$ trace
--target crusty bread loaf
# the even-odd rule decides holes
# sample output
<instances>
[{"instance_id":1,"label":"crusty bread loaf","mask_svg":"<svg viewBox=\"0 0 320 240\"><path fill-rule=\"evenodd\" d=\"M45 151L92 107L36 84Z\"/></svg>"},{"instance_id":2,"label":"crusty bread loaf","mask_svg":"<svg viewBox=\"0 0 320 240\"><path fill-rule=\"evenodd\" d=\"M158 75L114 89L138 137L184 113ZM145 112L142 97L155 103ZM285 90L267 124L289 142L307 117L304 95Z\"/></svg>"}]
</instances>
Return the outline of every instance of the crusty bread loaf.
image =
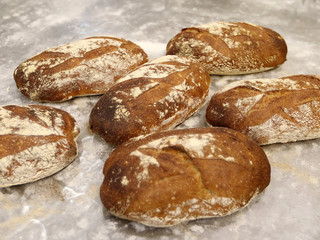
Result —
<instances>
[{"instance_id":1,"label":"crusty bread loaf","mask_svg":"<svg viewBox=\"0 0 320 240\"><path fill-rule=\"evenodd\" d=\"M209 124L213 126L220 126L232 128L240 131L250 136L260 144L282 143L303 140L318 138L320 137L320 76L302 75L295 75L277 79L266 79L244 80L231 83L220 90L213 95L206 111L206 119Z\"/></svg>"},{"instance_id":2,"label":"crusty bread loaf","mask_svg":"<svg viewBox=\"0 0 320 240\"><path fill-rule=\"evenodd\" d=\"M115 149L106 160L103 172L105 177L100 190L101 201L110 213L121 218L132 220L151 226L164 227L195 219L223 216L236 212L246 206L254 197L268 186L270 179L270 166L267 158L261 147L250 138L239 132L225 128L197 128L193 129L183 129L166 131L152 134L138 140L131 140Z\"/></svg>"},{"instance_id":3,"label":"crusty bread loaf","mask_svg":"<svg viewBox=\"0 0 320 240\"><path fill-rule=\"evenodd\" d=\"M214 22L184 29L170 40L167 45L167 54L171 55L188 56L193 58L204 65L210 74L225 75L232 75L254 73L269 70L281 64L286 60L287 48L285 41L279 34L270 29L252 24L240 22Z\"/></svg>"},{"instance_id":4,"label":"crusty bread loaf","mask_svg":"<svg viewBox=\"0 0 320 240\"><path fill-rule=\"evenodd\" d=\"M111 37L93 37L73 42L49 49L25 61L18 66L14 73L14 78L19 91L32 100L42 102L59 102L68 100L74 97L80 96L102 94L115 83L117 79L147 61L147 55L140 47L133 43L123 39Z\"/></svg>"},{"instance_id":5,"label":"crusty bread loaf","mask_svg":"<svg viewBox=\"0 0 320 240\"><path fill-rule=\"evenodd\" d=\"M23 106L11 105L0 107L0 187L6 187L35 181L53 174L70 164L74 160L77 155L77 145L75 140L79 133L79 129L73 117L66 112L52 107L36 105Z\"/></svg>"},{"instance_id":6,"label":"crusty bread loaf","mask_svg":"<svg viewBox=\"0 0 320 240\"><path fill-rule=\"evenodd\" d=\"M99 100L93 108L90 115L90 124L92 131L104 138L106 142L116 145L124 142L133 137L172 128L179 124L194 113L205 101L208 94L210 82L210 76L200 65L185 57L171 56L165 56L142 65L124 77L118 80L118 83L106 92L104 96Z\"/></svg>"}]
</instances>

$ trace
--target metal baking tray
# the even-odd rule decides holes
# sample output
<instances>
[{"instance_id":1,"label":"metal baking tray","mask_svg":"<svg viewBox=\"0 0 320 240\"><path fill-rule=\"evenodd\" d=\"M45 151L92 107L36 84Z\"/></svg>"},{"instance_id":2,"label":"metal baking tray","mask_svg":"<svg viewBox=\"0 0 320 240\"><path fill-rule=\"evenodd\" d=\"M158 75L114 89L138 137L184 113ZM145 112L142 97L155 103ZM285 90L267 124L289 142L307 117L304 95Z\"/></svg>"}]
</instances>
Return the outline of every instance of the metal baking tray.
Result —
<instances>
[{"instance_id":1,"label":"metal baking tray","mask_svg":"<svg viewBox=\"0 0 320 240\"><path fill-rule=\"evenodd\" d=\"M320 239L320 139L294 143L269 145L263 147L273 168L271 182L267 189L244 209L234 214L224 217L192 221L168 228L152 228L133 222L119 219L110 215L102 206L99 196L99 188L103 179L102 168L106 159L113 148L98 137L92 134L88 128L88 117L91 109L100 96L91 96L71 100L63 103L47 104L67 111L75 117L82 131L78 139L79 155L73 163L55 175L33 183L7 188L0 189L0 239L12 240L21 239L124 239L128 240L151 239L250 239L313 240ZM12 76L15 68L24 60L48 48L87 37L103 35L122 37L138 44L147 52L150 60L164 55L167 42L184 27L216 21L239 21L250 22L270 28L281 34L288 44L287 61L278 68L262 73L239 76L211 76L212 82L210 95L225 84L242 79L282 77L297 74L313 74L320 75L320 0L279 0L260 1L204 0L198 1L178 0L139 1L111 0L69 0L34 1L2 0L0 4L0 104L35 104L18 92ZM205 126L204 115L205 106L203 109L183 123L179 128Z\"/></svg>"}]
</instances>

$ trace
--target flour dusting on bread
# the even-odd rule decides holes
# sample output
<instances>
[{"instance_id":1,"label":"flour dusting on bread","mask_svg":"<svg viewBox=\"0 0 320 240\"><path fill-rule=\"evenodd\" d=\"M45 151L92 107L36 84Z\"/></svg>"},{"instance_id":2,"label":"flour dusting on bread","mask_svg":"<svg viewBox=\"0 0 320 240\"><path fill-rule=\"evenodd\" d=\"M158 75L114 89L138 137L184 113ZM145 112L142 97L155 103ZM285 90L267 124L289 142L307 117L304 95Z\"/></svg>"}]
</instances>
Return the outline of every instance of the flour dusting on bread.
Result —
<instances>
[{"instance_id":1,"label":"flour dusting on bread","mask_svg":"<svg viewBox=\"0 0 320 240\"><path fill-rule=\"evenodd\" d=\"M278 33L264 27L248 23L236 22L213 22L183 29L167 43L167 55L172 55L187 56L203 64L210 74L225 75L232 75L245 74L265 71L280 65L286 60L287 48L285 41Z\"/></svg>"},{"instance_id":2,"label":"flour dusting on bread","mask_svg":"<svg viewBox=\"0 0 320 240\"><path fill-rule=\"evenodd\" d=\"M113 85L118 78L124 75L136 67L147 61L147 56L143 50L138 46L131 42L123 39L110 37L94 37L73 42L49 49L25 61L19 65L15 71L14 76L18 87L20 91L32 100L48 102L53 101L64 101L77 96L100 94L104 92Z\"/></svg>"},{"instance_id":3,"label":"flour dusting on bread","mask_svg":"<svg viewBox=\"0 0 320 240\"><path fill-rule=\"evenodd\" d=\"M207 109L206 118L208 123L213 126L223 126L232 128L246 133L261 144L283 143L287 142L312 139L320 137L320 128L318 127L320 122L320 112L319 108L320 102L320 80L319 76L305 75L297 75L276 79L257 79L237 81L225 86L213 95Z\"/></svg>"},{"instance_id":4,"label":"flour dusting on bread","mask_svg":"<svg viewBox=\"0 0 320 240\"><path fill-rule=\"evenodd\" d=\"M4 187L32 182L51 175L55 173L68 165L74 160L77 155L77 145L75 141L79 133L79 128L72 116L61 110L49 107L36 105L22 106L11 105L9 106L4 106L0 108L0 137L1 141L0 146L0 187Z\"/></svg>"},{"instance_id":5,"label":"flour dusting on bread","mask_svg":"<svg viewBox=\"0 0 320 240\"><path fill-rule=\"evenodd\" d=\"M120 146L113 151L105 162L104 171L105 178L101 188L100 196L103 203L109 212L119 217L139 222L149 226L166 227L194 219L224 216L235 212L248 205L250 201L268 185L270 178L270 168L267 158L259 145L243 134L230 129L222 128L200 128L196 129L182 129L161 132L134 139Z\"/></svg>"},{"instance_id":6,"label":"flour dusting on bread","mask_svg":"<svg viewBox=\"0 0 320 240\"><path fill-rule=\"evenodd\" d=\"M108 142L117 145L134 137L173 128L189 117L203 105L209 92L210 80L209 74L203 69L201 65L186 57L172 56L165 56L142 65L131 72L126 76L120 79L117 84L106 92L104 96L100 99L91 111L90 120L90 125L94 132L96 132Z\"/></svg>"}]
</instances>

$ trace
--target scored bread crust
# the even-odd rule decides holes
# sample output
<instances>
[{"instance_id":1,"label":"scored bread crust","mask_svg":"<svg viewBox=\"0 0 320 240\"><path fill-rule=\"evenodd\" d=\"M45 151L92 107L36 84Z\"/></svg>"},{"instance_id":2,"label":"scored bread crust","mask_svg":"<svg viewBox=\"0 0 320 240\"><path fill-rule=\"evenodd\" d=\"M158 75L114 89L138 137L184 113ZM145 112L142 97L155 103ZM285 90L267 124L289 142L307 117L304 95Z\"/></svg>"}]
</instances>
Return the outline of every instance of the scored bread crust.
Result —
<instances>
[{"instance_id":1,"label":"scored bread crust","mask_svg":"<svg viewBox=\"0 0 320 240\"><path fill-rule=\"evenodd\" d=\"M273 68L285 62L287 53L287 47L284 39L279 34L272 30L261 26L242 22L214 22L184 29L170 40L167 45L167 55L171 55L188 56L203 64L210 74L223 75L231 75L246 74L265 71Z\"/></svg>"},{"instance_id":2,"label":"scored bread crust","mask_svg":"<svg viewBox=\"0 0 320 240\"><path fill-rule=\"evenodd\" d=\"M264 152L258 144L242 133L226 128L197 128L189 129L170 130L149 135L138 140L131 140L116 148L107 159L103 171L105 177L100 190L101 201L109 212L118 217L135 221L149 226L166 227L195 219L224 216L236 212L244 207L258 194L268 186L270 179L270 165Z\"/></svg>"},{"instance_id":3,"label":"scored bread crust","mask_svg":"<svg viewBox=\"0 0 320 240\"><path fill-rule=\"evenodd\" d=\"M0 188L32 182L51 175L59 171L71 163L77 157L77 148L76 139L80 130L75 120L71 115L64 111L56 108L46 106L34 105L22 106L14 105L0 106Z\"/></svg>"},{"instance_id":4,"label":"scored bread crust","mask_svg":"<svg viewBox=\"0 0 320 240\"><path fill-rule=\"evenodd\" d=\"M264 79L242 80L227 85L212 96L206 111L206 121L212 126L221 126L231 128L243 132L251 137L260 144L284 143L319 138L320 136L320 76L306 75L295 75L276 79Z\"/></svg>"},{"instance_id":5,"label":"scored bread crust","mask_svg":"<svg viewBox=\"0 0 320 240\"><path fill-rule=\"evenodd\" d=\"M27 97L34 101L43 102L58 102L65 101L78 96L103 94L108 89L115 84L116 80L127 73L148 60L147 55L139 46L125 39L112 37L101 36L97 37L92 37L48 49L20 64L16 69L14 73L14 77L18 89Z\"/></svg>"},{"instance_id":6,"label":"scored bread crust","mask_svg":"<svg viewBox=\"0 0 320 240\"><path fill-rule=\"evenodd\" d=\"M172 128L179 124L191 115L203 105L209 92L210 80L210 76L200 65L185 57L171 56L164 56L142 65L124 77L119 79L117 84L107 91L100 99L93 108L90 115L90 126L93 132L101 136L105 141L114 145L118 145L134 137Z\"/></svg>"}]
</instances>

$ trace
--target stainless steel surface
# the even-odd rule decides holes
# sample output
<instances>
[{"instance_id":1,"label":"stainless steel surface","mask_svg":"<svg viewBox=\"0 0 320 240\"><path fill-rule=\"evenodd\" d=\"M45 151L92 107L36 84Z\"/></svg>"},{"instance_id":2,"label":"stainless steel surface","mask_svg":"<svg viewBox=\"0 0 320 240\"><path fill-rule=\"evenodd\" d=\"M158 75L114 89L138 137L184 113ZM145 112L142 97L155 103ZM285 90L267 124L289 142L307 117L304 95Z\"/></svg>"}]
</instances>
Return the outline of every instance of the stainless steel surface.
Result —
<instances>
[{"instance_id":1,"label":"stainless steel surface","mask_svg":"<svg viewBox=\"0 0 320 240\"><path fill-rule=\"evenodd\" d=\"M90 132L87 127L89 111L99 97L85 97L58 104L46 104L66 110L74 116L80 125L81 133L78 140L79 148L79 157L67 168L53 176L34 183L8 188L0 189L0 239L125 239L129 240L148 239L248 239L314 240L320 239L320 139L296 143L271 145L264 148L272 165L272 178L269 187L244 210L227 217L193 221L169 228L157 229L113 217L104 210L99 198L99 189L102 179L102 169L104 162L112 148ZM139 44L149 55L150 60L164 55L166 43L183 27L221 20L230 21L244 21L254 23L271 28L281 34L287 42L289 51L286 62L278 68L263 73L241 76L218 77L212 76L211 94L222 86L230 82L241 79L280 77L295 74L320 74L319 60L320 56L320 0L271 0L267 1L247 0L238 1L226 0L213 1L163 0L152 1L142 0L136 1L86 0L53 0L49 1L29 0L0 0L0 105L33 103L21 95L15 85L12 75L16 66L26 59L50 47L91 36L104 35L122 37ZM204 126L203 110L179 127Z\"/></svg>"}]
</instances>

